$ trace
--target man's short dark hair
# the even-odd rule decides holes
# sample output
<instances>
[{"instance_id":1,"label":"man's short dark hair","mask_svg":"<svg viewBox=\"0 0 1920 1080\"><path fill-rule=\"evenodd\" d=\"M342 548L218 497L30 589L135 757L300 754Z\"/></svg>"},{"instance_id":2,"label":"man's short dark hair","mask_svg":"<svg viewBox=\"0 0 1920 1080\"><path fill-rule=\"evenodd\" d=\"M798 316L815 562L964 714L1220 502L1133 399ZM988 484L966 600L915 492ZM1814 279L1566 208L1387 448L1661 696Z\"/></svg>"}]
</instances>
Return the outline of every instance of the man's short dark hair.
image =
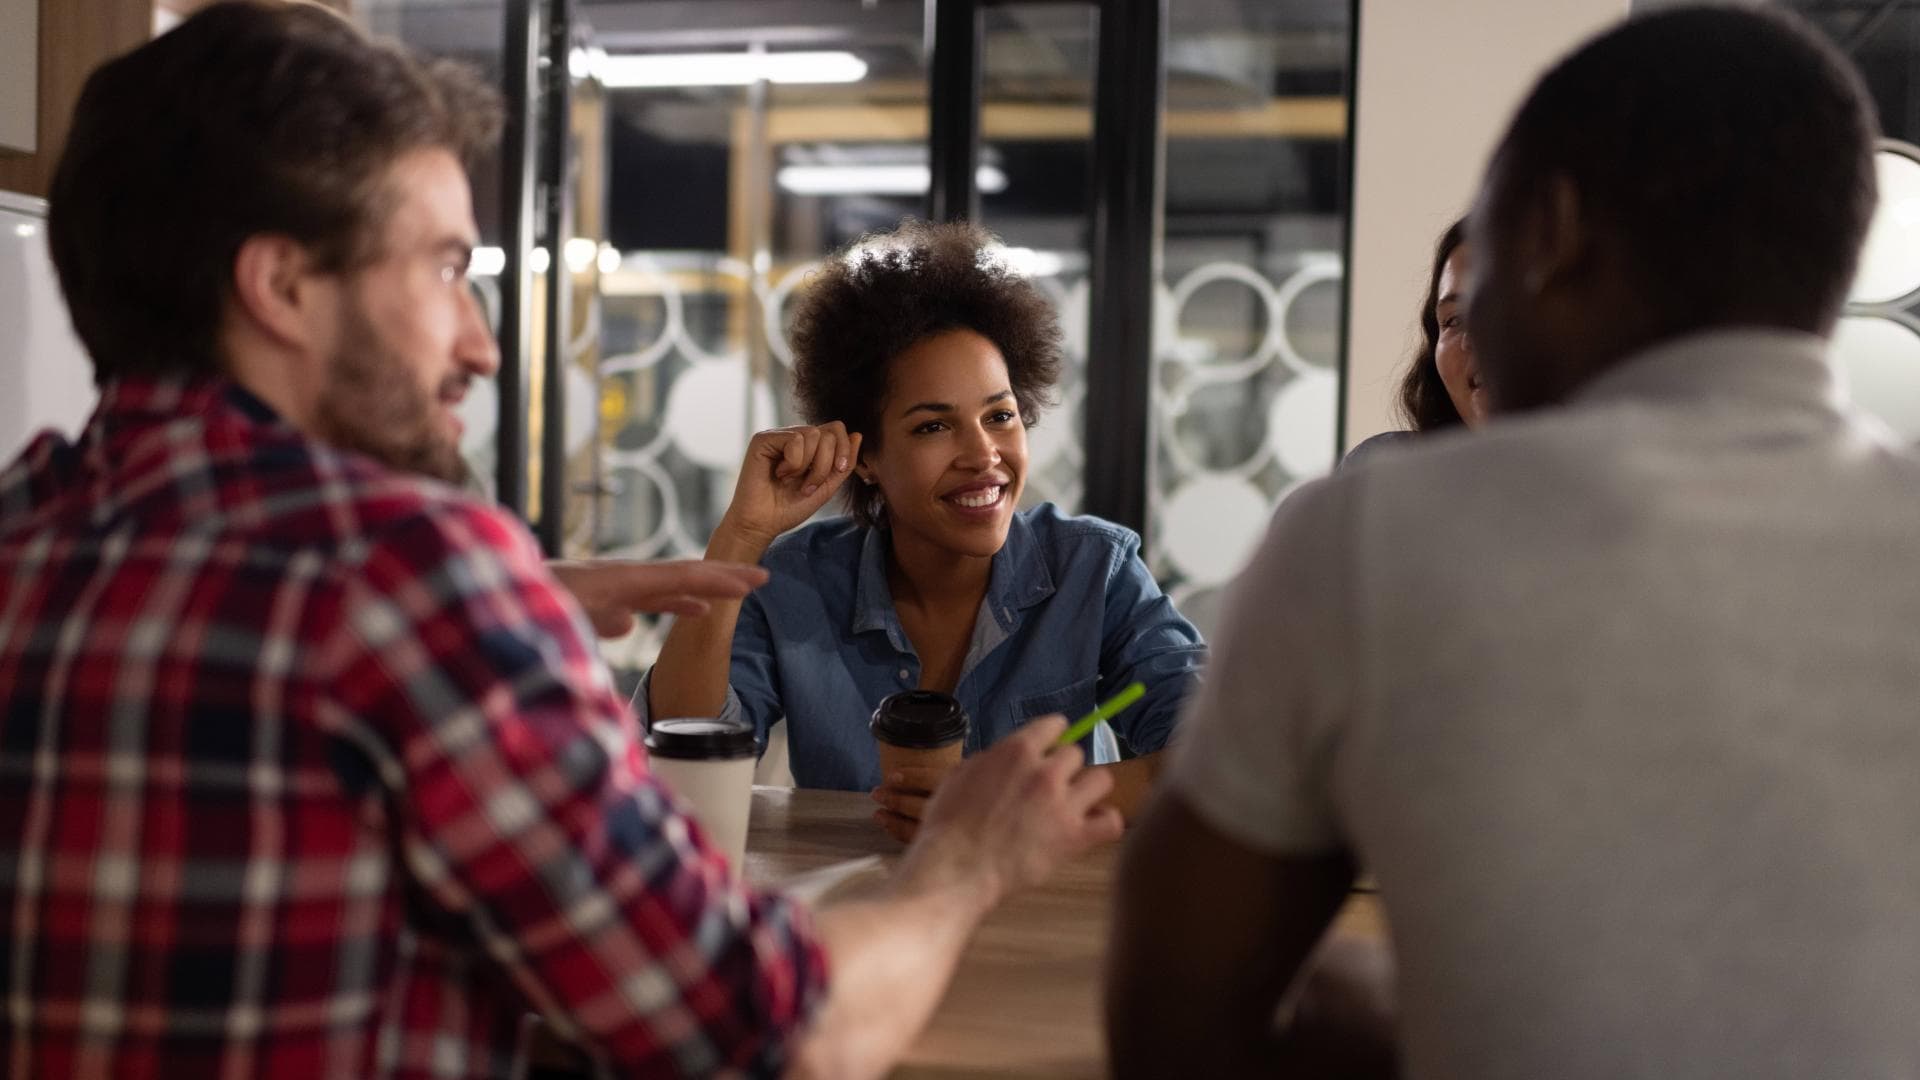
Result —
<instances>
[{"instance_id":1,"label":"man's short dark hair","mask_svg":"<svg viewBox=\"0 0 1920 1080\"><path fill-rule=\"evenodd\" d=\"M170 32L98 69L85 84L50 192L49 244L76 330L93 357L97 382L125 375L198 374L220 370L215 343L237 252L248 236L280 233L307 247L323 270L349 270L373 258L386 207L385 173L400 156L417 149L444 148L470 163L497 138L501 114L498 95L465 66L418 60L392 44L374 41L342 18L316 5L275 0L229 0L197 13Z\"/></svg>"},{"instance_id":2,"label":"man's short dark hair","mask_svg":"<svg viewBox=\"0 0 1920 1080\"><path fill-rule=\"evenodd\" d=\"M947 331L970 329L993 343L1007 364L1010 386L1025 424L1031 427L1051 401L1061 362L1061 334L1053 307L1039 288L994 256L994 236L971 223L933 224L909 221L893 232L865 237L831 258L807 283L789 334L794 353L794 387L797 409L810 424L841 420L850 432L863 433L865 446L879 446L879 419L887 392L889 362L920 341ZM856 475L850 476L844 493L849 513L862 524L875 525L879 511L878 488Z\"/></svg>"},{"instance_id":3,"label":"man's short dark hair","mask_svg":"<svg viewBox=\"0 0 1920 1080\"><path fill-rule=\"evenodd\" d=\"M1825 334L1843 306L1875 203L1873 105L1855 70L1834 47L1793 16L1768 9L1706 6L1639 16L1574 53L1546 74L1516 117L1500 150L1494 213L1499 216L1556 174L1572 180L1590 226L1608 234L1648 285L1644 293L1662 330L1672 333L1737 322L1781 325Z\"/></svg>"}]
</instances>

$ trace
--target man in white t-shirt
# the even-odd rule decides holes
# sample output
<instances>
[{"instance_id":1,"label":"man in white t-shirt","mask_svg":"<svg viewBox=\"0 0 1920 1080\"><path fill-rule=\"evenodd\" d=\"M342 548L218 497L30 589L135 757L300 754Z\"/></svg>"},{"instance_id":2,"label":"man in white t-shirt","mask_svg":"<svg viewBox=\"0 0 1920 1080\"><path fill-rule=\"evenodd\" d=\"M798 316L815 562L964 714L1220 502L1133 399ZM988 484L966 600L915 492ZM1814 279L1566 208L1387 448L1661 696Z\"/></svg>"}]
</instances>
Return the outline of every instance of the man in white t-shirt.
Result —
<instances>
[{"instance_id":1,"label":"man in white t-shirt","mask_svg":"<svg viewBox=\"0 0 1920 1080\"><path fill-rule=\"evenodd\" d=\"M1470 327L1500 419L1475 435L1442 436L1306 487L1287 502L1243 578L1163 796L1134 832L1121 876L1107 1010L1117 1076L1268 1076L1312 1033L1275 1027L1276 1008L1364 865L1378 879L1398 959L1397 1045L1405 1072L1423 1078L1914 1077L1920 1068L1920 459L1850 408L1824 357L1874 204L1872 108L1846 60L1790 17L1756 8L1672 10L1627 22L1564 60L1533 89L1497 150L1471 221Z\"/></svg>"}]
</instances>

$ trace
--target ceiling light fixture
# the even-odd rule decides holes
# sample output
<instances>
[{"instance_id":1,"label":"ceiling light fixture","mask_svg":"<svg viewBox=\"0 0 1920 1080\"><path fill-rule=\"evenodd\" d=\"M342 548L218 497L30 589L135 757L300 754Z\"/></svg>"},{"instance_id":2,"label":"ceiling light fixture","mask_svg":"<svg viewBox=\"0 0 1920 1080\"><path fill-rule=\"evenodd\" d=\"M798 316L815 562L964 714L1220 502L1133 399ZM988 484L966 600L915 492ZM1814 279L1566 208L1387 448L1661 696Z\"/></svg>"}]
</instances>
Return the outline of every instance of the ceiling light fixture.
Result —
<instances>
[{"instance_id":1,"label":"ceiling light fixture","mask_svg":"<svg viewBox=\"0 0 1920 1080\"><path fill-rule=\"evenodd\" d=\"M751 52L656 54L608 54L598 49L576 50L569 66L577 76L590 75L610 89L751 85L759 81L788 84L855 83L867 76L868 63L852 53L844 51Z\"/></svg>"},{"instance_id":2,"label":"ceiling light fixture","mask_svg":"<svg viewBox=\"0 0 1920 1080\"><path fill-rule=\"evenodd\" d=\"M775 179L781 189L795 195L925 195L931 183L930 167L924 164L843 164L827 165L806 164L781 166ZM1006 189L1008 181L1005 172L995 165L980 165L976 172L976 185L983 194L998 194Z\"/></svg>"}]
</instances>

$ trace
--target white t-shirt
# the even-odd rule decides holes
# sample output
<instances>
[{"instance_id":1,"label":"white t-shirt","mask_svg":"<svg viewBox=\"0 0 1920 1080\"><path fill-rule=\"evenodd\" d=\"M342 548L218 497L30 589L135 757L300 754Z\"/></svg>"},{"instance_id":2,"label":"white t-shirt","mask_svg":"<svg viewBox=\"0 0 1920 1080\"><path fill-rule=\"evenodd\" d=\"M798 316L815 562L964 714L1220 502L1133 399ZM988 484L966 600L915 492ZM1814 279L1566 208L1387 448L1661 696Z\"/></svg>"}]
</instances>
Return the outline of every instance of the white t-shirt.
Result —
<instances>
[{"instance_id":1,"label":"white t-shirt","mask_svg":"<svg viewBox=\"0 0 1920 1080\"><path fill-rule=\"evenodd\" d=\"M1743 330L1672 341L1597 378L1568 405L1379 457L1296 493L1243 577L1176 757L1173 783L1209 823L1246 846L1278 855L1349 849L1379 880L1398 952L1405 1060L1410 1076L1427 1078L1920 1077L1920 459L1843 405L1817 338Z\"/></svg>"}]
</instances>

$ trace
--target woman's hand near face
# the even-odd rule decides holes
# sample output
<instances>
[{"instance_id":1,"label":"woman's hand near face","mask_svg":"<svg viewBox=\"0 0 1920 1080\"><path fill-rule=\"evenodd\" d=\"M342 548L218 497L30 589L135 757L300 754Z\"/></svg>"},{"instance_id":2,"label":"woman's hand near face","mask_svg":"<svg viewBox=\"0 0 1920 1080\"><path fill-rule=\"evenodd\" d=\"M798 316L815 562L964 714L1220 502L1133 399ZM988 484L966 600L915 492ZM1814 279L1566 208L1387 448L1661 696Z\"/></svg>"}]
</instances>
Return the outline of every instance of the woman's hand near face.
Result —
<instances>
[{"instance_id":1,"label":"woman's hand near face","mask_svg":"<svg viewBox=\"0 0 1920 1080\"><path fill-rule=\"evenodd\" d=\"M709 540L705 561L757 564L777 535L807 520L843 485L857 460L862 437L848 434L841 422L812 427L796 427L756 433L750 441L731 504ZM648 703L653 716L714 716L726 701L732 644L741 608L739 600L711 601L708 613L674 620L649 682Z\"/></svg>"},{"instance_id":2,"label":"woman's hand near face","mask_svg":"<svg viewBox=\"0 0 1920 1080\"><path fill-rule=\"evenodd\" d=\"M761 552L780 534L806 521L842 487L857 461L862 435L848 433L843 423L836 421L821 425L784 428L756 433L750 440L733 498L717 532L723 532Z\"/></svg>"}]
</instances>

